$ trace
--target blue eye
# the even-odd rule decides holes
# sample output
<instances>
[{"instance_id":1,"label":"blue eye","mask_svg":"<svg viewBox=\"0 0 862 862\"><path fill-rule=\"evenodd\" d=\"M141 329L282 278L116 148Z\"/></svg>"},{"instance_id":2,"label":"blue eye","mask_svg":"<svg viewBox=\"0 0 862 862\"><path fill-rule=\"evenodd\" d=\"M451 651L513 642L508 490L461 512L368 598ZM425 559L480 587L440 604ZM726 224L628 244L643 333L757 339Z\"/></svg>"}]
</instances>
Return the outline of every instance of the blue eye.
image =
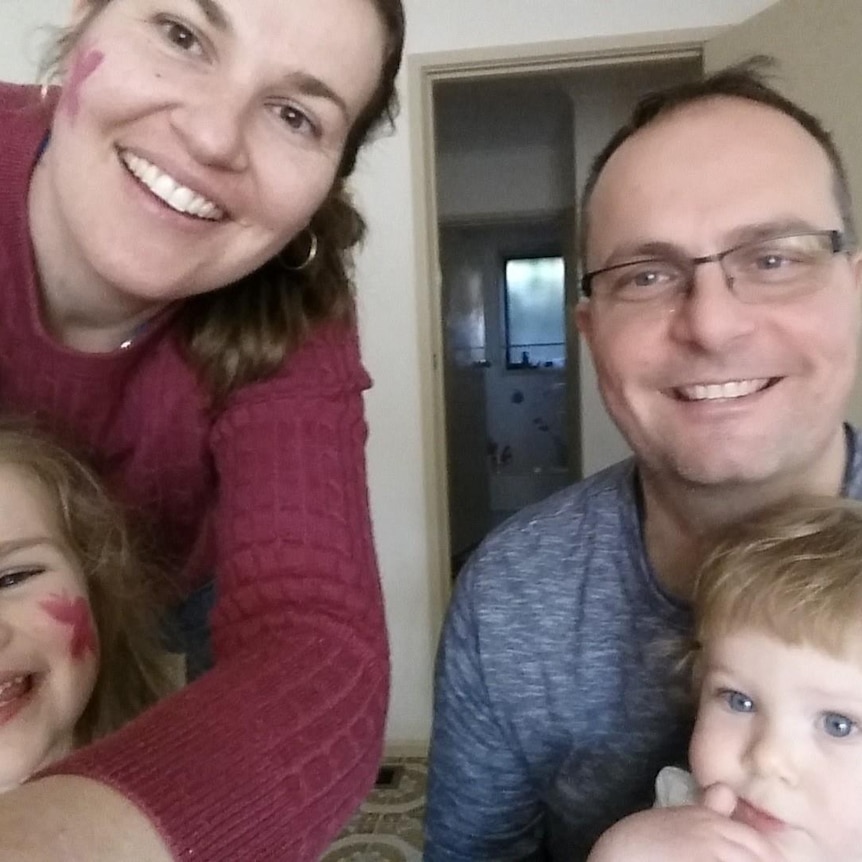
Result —
<instances>
[{"instance_id":1,"label":"blue eye","mask_svg":"<svg viewBox=\"0 0 862 862\"><path fill-rule=\"evenodd\" d=\"M720 693L725 702L730 710L736 712L749 713L754 711L754 703L752 699L743 693L735 690L725 689Z\"/></svg>"},{"instance_id":2,"label":"blue eye","mask_svg":"<svg viewBox=\"0 0 862 862\"><path fill-rule=\"evenodd\" d=\"M822 715L822 723L824 731L830 736L836 738L845 738L855 731L857 728L856 722L842 714L829 712Z\"/></svg>"},{"instance_id":3,"label":"blue eye","mask_svg":"<svg viewBox=\"0 0 862 862\"><path fill-rule=\"evenodd\" d=\"M757 259L756 264L759 269L768 270L778 269L785 266L789 263L788 259L781 255L773 253L764 255Z\"/></svg>"}]
</instances>

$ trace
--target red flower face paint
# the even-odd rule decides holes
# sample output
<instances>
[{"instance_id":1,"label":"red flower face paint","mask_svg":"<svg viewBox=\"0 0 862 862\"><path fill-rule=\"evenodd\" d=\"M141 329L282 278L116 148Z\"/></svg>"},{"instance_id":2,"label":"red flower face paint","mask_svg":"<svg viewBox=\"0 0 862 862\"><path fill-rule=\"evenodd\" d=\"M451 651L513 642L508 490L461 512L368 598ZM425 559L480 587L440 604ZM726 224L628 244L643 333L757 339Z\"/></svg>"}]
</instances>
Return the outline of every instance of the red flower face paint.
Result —
<instances>
[{"instance_id":1,"label":"red flower face paint","mask_svg":"<svg viewBox=\"0 0 862 862\"><path fill-rule=\"evenodd\" d=\"M66 81L64 85L60 102L60 106L69 118L74 121L78 114L80 106L80 91L85 81L101 64L104 59L104 53L94 48L76 55L73 61Z\"/></svg>"},{"instance_id":2,"label":"red flower face paint","mask_svg":"<svg viewBox=\"0 0 862 862\"><path fill-rule=\"evenodd\" d=\"M89 654L97 654L98 645L88 601L83 597L69 598L59 595L52 595L48 598L40 602L40 607L56 621L71 628L71 637L69 647L71 657L76 660L81 660Z\"/></svg>"}]
</instances>

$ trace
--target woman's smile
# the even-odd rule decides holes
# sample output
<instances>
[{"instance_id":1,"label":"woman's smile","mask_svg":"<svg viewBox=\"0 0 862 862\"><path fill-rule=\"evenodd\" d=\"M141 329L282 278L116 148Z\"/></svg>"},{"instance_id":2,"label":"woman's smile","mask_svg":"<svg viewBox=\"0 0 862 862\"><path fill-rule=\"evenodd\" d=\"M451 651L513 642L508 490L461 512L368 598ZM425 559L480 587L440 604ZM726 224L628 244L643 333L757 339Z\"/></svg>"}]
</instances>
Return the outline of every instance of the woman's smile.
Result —
<instances>
[{"instance_id":1,"label":"woman's smile","mask_svg":"<svg viewBox=\"0 0 862 862\"><path fill-rule=\"evenodd\" d=\"M221 221L226 217L223 209L203 195L184 185L149 161L126 150L120 150L120 158L129 171L138 181L172 209L183 214L209 221Z\"/></svg>"}]
</instances>

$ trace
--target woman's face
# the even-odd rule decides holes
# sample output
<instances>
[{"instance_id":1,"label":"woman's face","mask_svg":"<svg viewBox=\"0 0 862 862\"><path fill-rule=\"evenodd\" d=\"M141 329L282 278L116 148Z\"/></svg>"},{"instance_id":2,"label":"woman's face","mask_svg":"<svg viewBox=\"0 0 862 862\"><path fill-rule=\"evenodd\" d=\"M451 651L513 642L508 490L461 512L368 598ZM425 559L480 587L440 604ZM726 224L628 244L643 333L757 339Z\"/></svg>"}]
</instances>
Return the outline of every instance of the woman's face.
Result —
<instances>
[{"instance_id":1,"label":"woman's face","mask_svg":"<svg viewBox=\"0 0 862 862\"><path fill-rule=\"evenodd\" d=\"M34 481L17 469L3 464L0 468L0 793L17 785L35 771L69 752L74 743L74 729L92 694L98 670L98 640L93 621L84 578L74 558L64 544L44 492Z\"/></svg>"},{"instance_id":2,"label":"woman's face","mask_svg":"<svg viewBox=\"0 0 862 862\"><path fill-rule=\"evenodd\" d=\"M31 207L40 206L41 244L62 266L63 277L122 294L126 299L156 306L228 284L267 261L304 228L331 188L349 129L376 89L382 65L385 35L379 15L369 0L112 0L89 23L64 64L64 85L48 147L39 168L40 195L31 194Z\"/></svg>"}]
</instances>

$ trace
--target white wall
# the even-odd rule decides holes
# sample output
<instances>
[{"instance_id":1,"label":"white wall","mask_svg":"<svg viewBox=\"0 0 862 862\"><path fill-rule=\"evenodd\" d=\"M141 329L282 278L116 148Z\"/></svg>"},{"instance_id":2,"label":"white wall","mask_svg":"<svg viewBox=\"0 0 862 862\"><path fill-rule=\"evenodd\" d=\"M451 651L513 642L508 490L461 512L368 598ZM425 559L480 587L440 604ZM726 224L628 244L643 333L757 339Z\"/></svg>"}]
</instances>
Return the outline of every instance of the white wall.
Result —
<instances>
[{"instance_id":1,"label":"white wall","mask_svg":"<svg viewBox=\"0 0 862 862\"><path fill-rule=\"evenodd\" d=\"M357 187L372 233L359 262L360 302L365 360L377 384L366 401L372 433L369 447L370 487L378 550L387 603L393 662L393 695L387 736L392 743L427 740L431 710L431 671L436 637L433 576L428 570L428 472L423 454L425 418L420 415L422 385L418 340L420 312L428 297L418 295L414 254L413 187L411 177L408 125L411 106L405 104L397 133L373 147L358 169ZM445 51L479 47L516 46L545 41L732 24L772 4L770 0L509 0L405 0L409 22L408 53ZM34 22L60 20L66 4L57 0L0 0L0 78L22 80L32 77L32 59L24 51Z\"/></svg>"},{"instance_id":2,"label":"white wall","mask_svg":"<svg viewBox=\"0 0 862 862\"><path fill-rule=\"evenodd\" d=\"M64 21L67 11L71 8L72 0L0 0L0 80L22 82L34 81L35 70L42 58L42 49L50 33L49 25L55 25Z\"/></svg>"}]
</instances>

